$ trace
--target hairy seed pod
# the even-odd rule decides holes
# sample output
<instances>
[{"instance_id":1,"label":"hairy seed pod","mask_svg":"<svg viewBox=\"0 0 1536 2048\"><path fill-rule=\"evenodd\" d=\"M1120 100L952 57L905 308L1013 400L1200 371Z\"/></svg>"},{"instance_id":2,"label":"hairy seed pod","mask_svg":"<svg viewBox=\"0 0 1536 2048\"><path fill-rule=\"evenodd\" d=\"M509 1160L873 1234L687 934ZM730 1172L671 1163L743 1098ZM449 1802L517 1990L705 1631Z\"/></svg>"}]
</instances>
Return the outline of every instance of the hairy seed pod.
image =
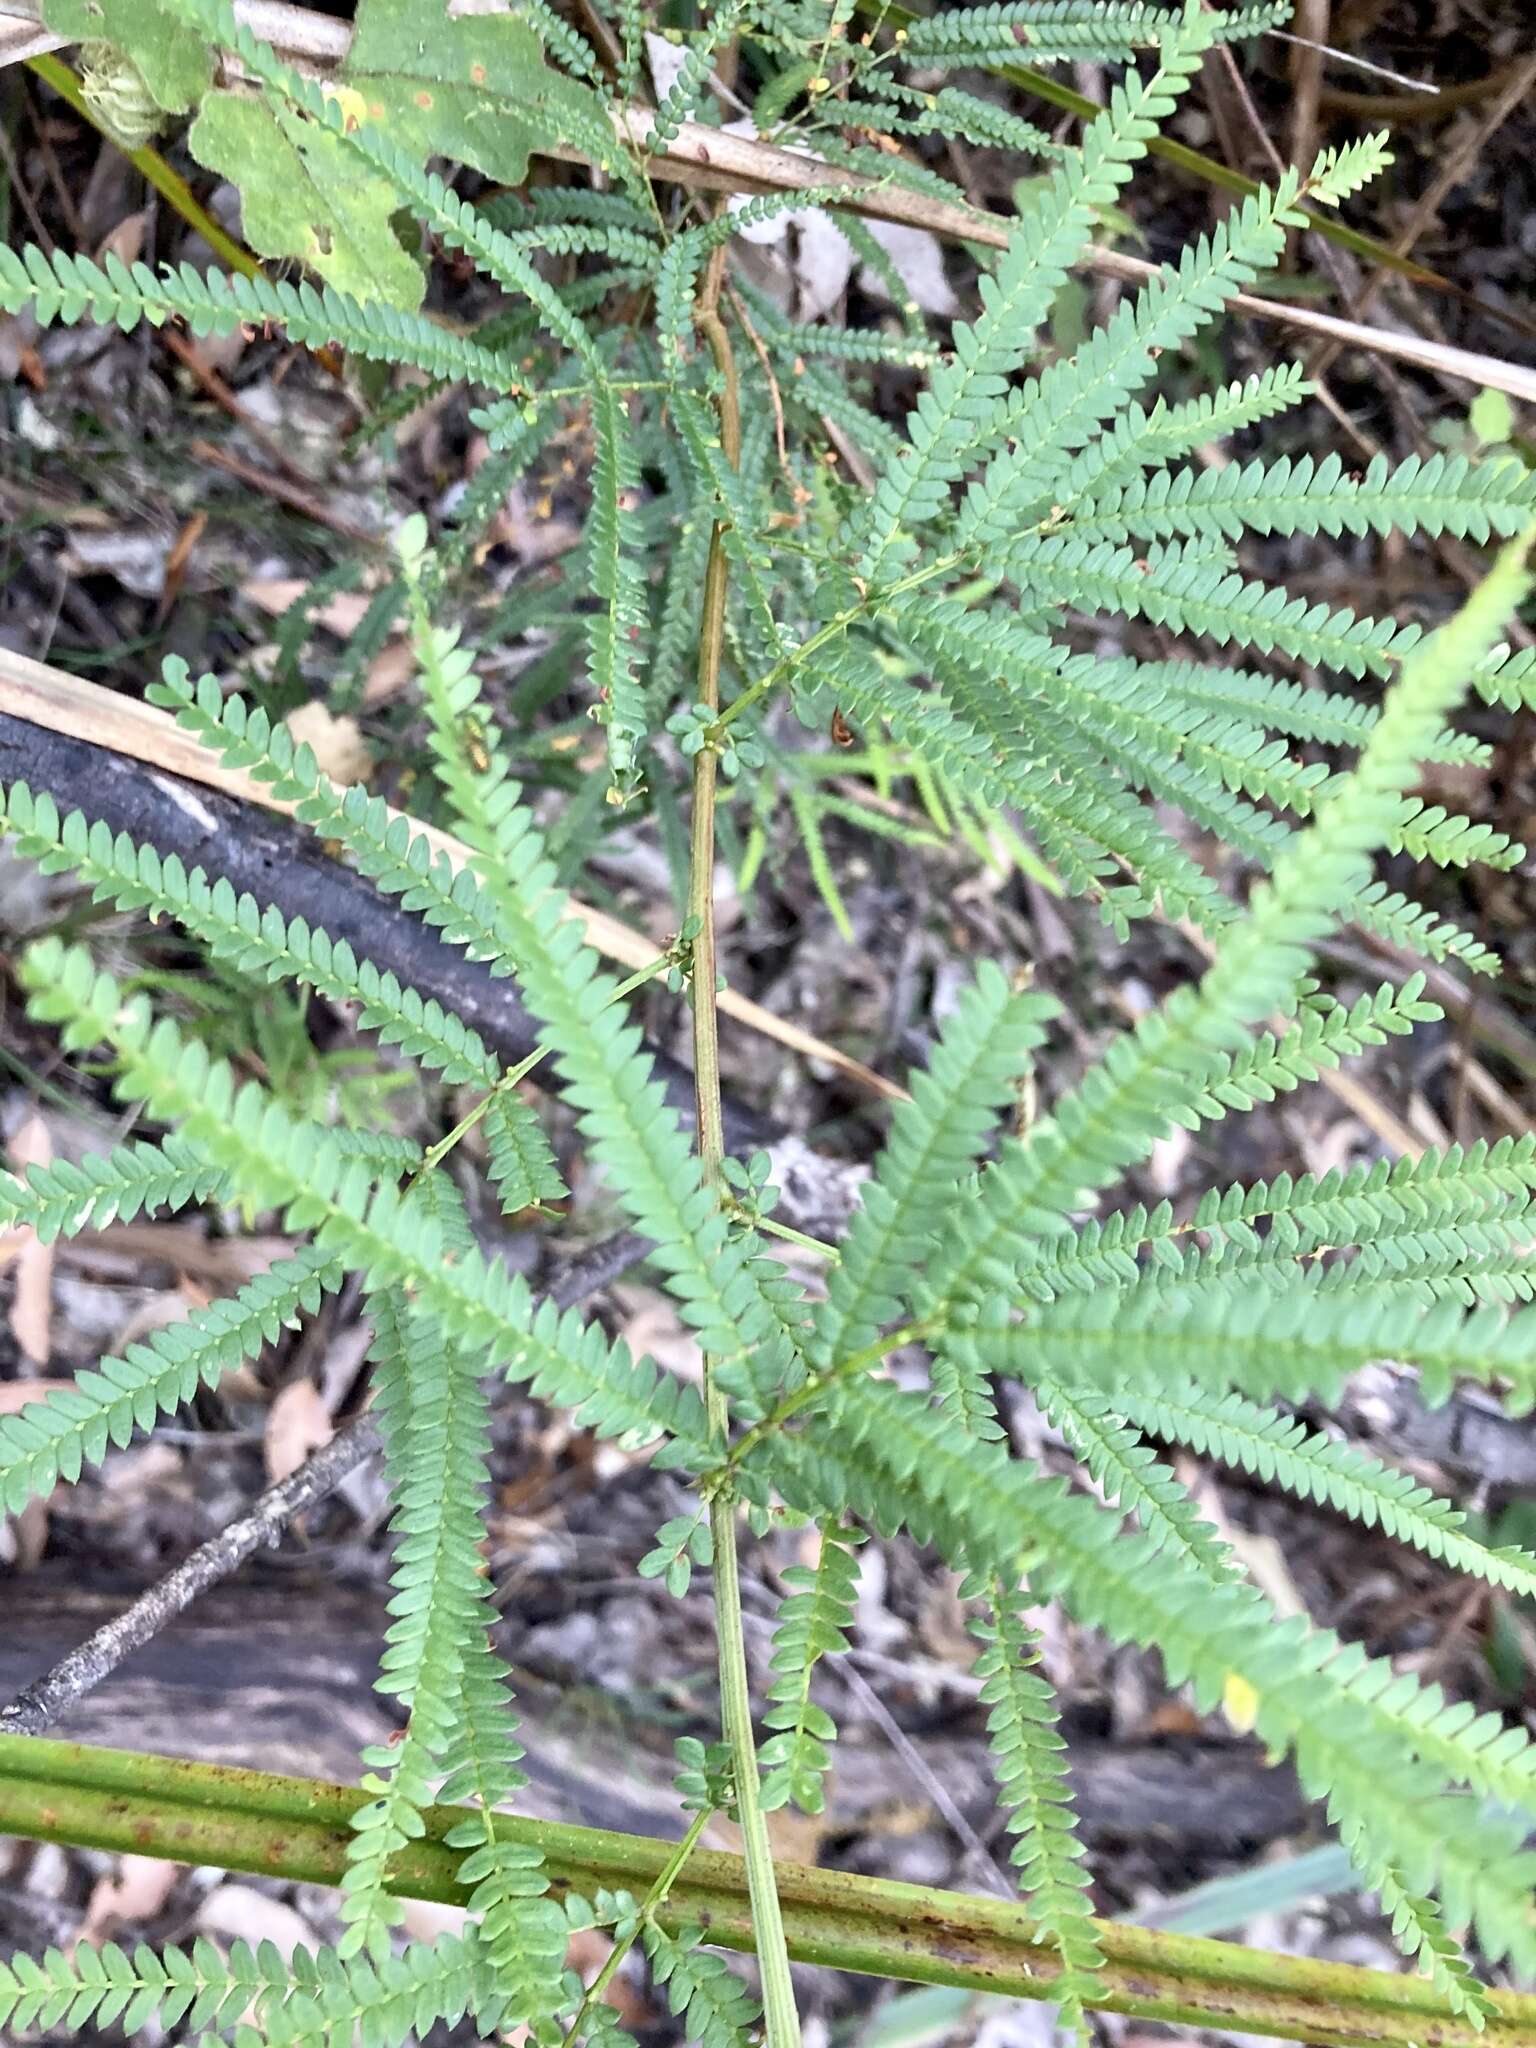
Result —
<instances>
[{"instance_id":1,"label":"hairy seed pod","mask_svg":"<svg viewBox=\"0 0 1536 2048\"><path fill-rule=\"evenodd\" d=\"M165 120L164 113L151 95L140 71L125 54L106 42L93 42L82 45L82 93L87 106L112 140L129 153L150 144Z\"/></svg>"}]
</instances>

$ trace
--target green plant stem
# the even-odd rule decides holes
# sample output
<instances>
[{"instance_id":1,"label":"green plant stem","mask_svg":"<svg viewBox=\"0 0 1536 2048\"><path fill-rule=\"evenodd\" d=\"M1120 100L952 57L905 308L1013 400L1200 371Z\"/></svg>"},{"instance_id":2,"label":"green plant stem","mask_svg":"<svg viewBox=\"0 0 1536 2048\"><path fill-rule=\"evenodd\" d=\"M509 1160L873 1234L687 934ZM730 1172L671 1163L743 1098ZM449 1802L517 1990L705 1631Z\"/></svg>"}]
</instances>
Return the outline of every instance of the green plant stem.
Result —
<instances>
[{"instance_id":1,"label":"green plant stem","mask_svg":"<svg viewBox=\"0 0 1536 2048\"><path fill-rule=\"evenodd\" d=\"M856 1377L878 1365L890 1352L906 1344L924 1341L935 1334L939 1326L931 1321L913 1321L881 1337L826 1370L813 1375L779 1401L771 1411L745 1433L732 1448L727 1463L729 1470L739 1466L756 1448L840 1380Z\"/></svg>"},{"instance_id":2,"label":"green plant stem","mask_svg":"<svg viewBox=\"0 0 1536 2048\"><path fill-rule=\"evenodd\" d=\"M260 263L219 225L196 199L188 184L157 150L148 146L125 152L127 159L152 187L202 237L228 267L252 279L261 275ZM80 116L104 134L108 133L85 99L78 76L53 54L44 53L26 60L30 69L68 103Z\"/></svg>"},{"instance_id":3,"label":"green plant stem","mask_svg":"<svg viewBox=\"0 0 1536 2048\"><path fill-rule=\"evenodd\" d=\"M633 1946L643 1925L654 1918L666 1900L713 1815L713 1809L705 1807L696 1814L685 1835L660 1870L635 1915L632 1926L622 1938L615 1940L608 1958L584 1993L581 2002L562 2043L562 2048L574 2048L589 2012L595 2002L601 1998Z\"/></svg>"},{"instance_id":4,"label":"green plant stem","mask_svg":"<svg viewBox=\"0 0 1536 2048\"><path fill-rule=\"evenodd\" d=\"M823 625L805 641L780 658L725 709L717 722L722 731L760 700L806 658L841 635L880 602L906 593L954 570L964 562L964 556L957 552L936 559L923 568L864 596Z\"/></svg>"},{"instance_id":5,"label":"green plant stem","mask_svg":"<svg viewBox=\"0 0 1536 2048\"><path fill-rule=\"evenodd\" d=\"M767 2048L800 2048L800 2031L767 1825L761 1802L746 1659L736 1536L735 1487L723 1482L709 1495L723 1733L732 1753L738 1815L748 1875L763 1995ZM694 933L691 987L698 1146L705 1185L720 1191L725 1147L720 1083L716 997L718 978L713 897L718 752L708 744L694 755L687 918ZM719 409L722 454L733 469L739 466L741 443L738 377L730 339L718 312L727 250L723 241L710 254L695 315L722 381ZM718 714L728 568L722 526L717 522L710 538L699 637L697 701ZM709 1357L704 1364L705 1397L711 1433L723 1454L728 1442L730 1412Z\"/></svg>"},{"instance_id":6,"label":"green plant stem","mask_svg":"<svg viewBox=\"0 0 1536 2048\"><path fill-rule=\"evenodd\" d=\"M335 1886L345 1874L354 1814L371 1796L359 1788L27 1737L0 1736L0 1833ZM1425 1978L1252 1950L1211 1939L1098 1923L1107 1961L1096 2007L1185 2028L1206 2026L1326 2043L1396 2044L1396 2048L1536 2048L1536 1997L1495 1991L1483 2033L1452 2012ZM1052 1998L1056 1967L1026 1912L1015 1903L786 1864L777 1871L788 1949L798 1962L1036 2001ZM676 1849L663 1841L495 1814L496 1838L538 1847L558 1892L650 1888ZM671 1933L702 1925L712 1944L747 1952L754 1944L745 1863L737 1856L696 1849L655 1917ZM425 1831L394 1858L389 1887L396 1895L463 1905L469 1893L455 1875L463 1854L445 1843L468 1809L432 1808L424 1815Z\"/></svg>"},{"instance_id":7,"label":"green plant stem","mask_svg":"<svg viewBox=\"0 0 1536 2048\"><path fill-rule=\"evenodd\" d=\"M767 1216L753 1216L740 1201L728 1196L722 1198L726 1207L731 1213L750 1223L758 1231L795 1245L835 1264L841 1263L841 1255L836 1247Z\"/></svg>"},{"instance_id":8,"label":"green plant stem","mask_svg":"<svg viewBox=\"0 0 1536 2048\"><path fill-rule=\"evenodd\" d=\"M513 1088L540 1064L551 1048L546 1046L537 1048L514 1066L504 1072L493 1088L486 1092L445 1135L426 1150L407 1184L408 1191L437 1168L450 1153L486 1115L499 1097Z\"/></svg>"},{"instance_id":9,"label":"green plant stem","mask_svg":"<svg viewBox=\"0 0 1536 2048\"><path fill-rule=\"evenodd\" d=\"M869 1372L892 1352L899 1352L904 1343L923 1343L938 1331L939 1323L905 1323L885 1337L878 1337L859 1352L852 1352L822 1372L814 1372L805 1383L787 1395L731 1447L730 1466L741 1464L761 1444L815 1401L840 1380L854 1380L862 1372Z\"/></svg>"},{"instance_id":10,"label":"green plant stem","mask_svg":"<svg viewBox=\"0 0 1536 2048\"><path fill-rule=\"evenodd\" d=\"M476 1102L454 1127L424 1153L407 1186L413 1188L442 1161L485 1116L494 1102L528 1076L549 1054L553 1047L545 1045L537 1048L514 1066L504 1072L494 1086ZM610 1004L619 1002L672 966L672 954L664 954L629 977L615 989L609 1000Z\"/></svg>"}]
</instances>

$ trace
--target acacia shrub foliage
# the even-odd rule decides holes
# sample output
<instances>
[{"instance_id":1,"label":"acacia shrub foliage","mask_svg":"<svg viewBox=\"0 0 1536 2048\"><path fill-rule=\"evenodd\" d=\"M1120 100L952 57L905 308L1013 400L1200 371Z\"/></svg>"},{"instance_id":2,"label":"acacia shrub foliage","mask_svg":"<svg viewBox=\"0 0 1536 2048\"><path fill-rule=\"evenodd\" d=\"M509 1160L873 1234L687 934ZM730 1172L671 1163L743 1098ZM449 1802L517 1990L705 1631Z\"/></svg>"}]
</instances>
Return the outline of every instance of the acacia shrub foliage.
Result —
<instances>
[{"instance_id":1,"label":"acacia shrub foliage","mask_svg":"<svg viewBox=\"0 0 1536 2048\"><path fill-rule=\"evenodd\" d=\"M1296 597L1244 566L1246 534L1517 534L1536 511L1536 485L1518 464L1194 461L1206 443L1264 425L1307 392L1293 364L1175 402L1156 394L1160 366L1279 258L1288 229L1353 193L1385 160L1379 139L1350 145L1238 206L1068 353L1036 341L1069 271L1215 41L1278 22L1278 4L1217 15L1129 0L1004 0L859 38L848 9L777 0L715 9L639 141L619 118L638 92L641 9L623 11L616 73L549 7L407 35L401 0L361 0L353 54L325 90L252 38L219 0L99 6L94 19L158 117L197 113L193 146L246 180L250 232L296 235L323 281L151 268L30 248L0 256L0 305L49 321L182 322L201 335L252 323L471 387L493 452L447 534L407 521L364 636L406 621L433 777L420 811L456 833L461 858L361 787L339 790L268 712L169 661L152 695L226 765L255 774L315 835L453 945L515 977L586 1144L708 1359L708 1400L575 1313L560 1314L475 1244L454 1179L387 1129L332 1128L224 1061L77 947L44 937L21 963L31 1004L156 1132L99 1158L0 1178L0 1221L55 1235L213 1200L280 1214L303 1248L256 1281L0 1423L0 1498L18 1508L175 1410L355 1273L365 1290L392 1511L394 1592L382 1682L406 1713L401 1743L367 1754L339 1948L315 1958L113 1950L9 1966L0 1999L25 2024L182 2021L280 2042L364 2032L381 2043L470 2011L480 2026L616 2031L563 1965L571 1925L595 1918L644 1943L691 2031L726 2044L755 2023L736 1980L633 1900L553 1900L538 1853L497 1839L487 1816L522 1786L514 1707L478 1557L494 1387L511 1381L695 1480L700 1508L665 1527L643 1568L678 1589L719 1557L734 1507L815 1520L820 1561L793 1574L774 1637L760 1760L738 1726L729 1771L691 1754L685 1787L696 1802L819 1807L835 1731L814 1672L846 1647L862 1536L911 1533L963 1571L1014 1861L1069 2019L1100 1998L1100 1949L1055 1711L1027 1611L1040 1598L1162 1657L1168 1677L1289 1754L1450 2011L1478 2021L1487 2001L1456 1940L1529 1971L1536 1753L1524 1737L1269 1606L1198 1511L1159 1446L1185 1442L1516 1593L1536 1592L1536 1559L1486 1544L1461 1514L1390 1468L1293 1421L1374 1357L1415 1365L1432 1397L1467 1379L1527 1404L1536 1390L1531 1233L1536 1153L1528 1142L1429 1154L1410 1165L1212 1189L1193 1217L1105 1202L1166 1132L1241 1112L1436 1014L1419 977L1342 1005L1308 978L1316 942L1346 917L1434 959L1493 965L1469 933L1371 877L1377 852L1509 866L1520 848L1413 795L1421 762L1481 758L1449 722L1465 689L1512 707L1530 699L1533 665L1498 638L1525 586L1518 545L1438 633ZM814 1289L773 1258L772 1189L737 1162L727 1203L652 1076L620 991L587 947L454 613L476 532L575 406L593 434L590 517L572 568L587 694L607 737L606 795L564 835L567 866L602 837L605 811L675 817L681 773L738 775L760 845L785 803L837 908L810 731L852 722L869 776L907 775L941 816L1000 825L1117 928L1152 912L1191 920L1215 947L1211 970L1141 1021L1027 1131L997 1128L1056 1008L983 964L892 1125L862 1203ZM655 153L708 109L708 76L727 37L739 41L762 133L929 191L933 174L858 137L955 136L1044 158L1034 202L980 282L978 316L945 336L797 324L730 269L734 235L826 197L803 189L712 215L653 180ZM542 1126L474 1030L341 942L19 783L0 799L19 848L114 905L176 921L220 963L360 1005L362 1025L445 1084L478 1091L497 1196L510 1215L562 1189ZM461 1802L467 1934L394 1957L391 1864L437 1796ZM1106 109L1066 148L962 82L1024 40L1036 62L1092 56L1125 66ZM429 161L447 156L498 177L475 100L519 103L518 150L575 139L607 176L471 204ZM424 315L401 212L501 289L493 317L464 334ZM1079 1491L1010 1452L994 1408L999 1379L1025 1384L1095 1485ZM290 154L325 207L360 210L347 248L262 190L245 149ZM1243 909L1160 818L1174 805L1257 871ZM1177 656L1084 655L1072 628L1080 618L1161 624ZM696 702L692 662L714 632L700 590L723 592L723 703ZM901 432L874 407L872 374L895 364L925 377ZM823 457L829 424L873 463L869 487L836 481ZM927 1383L900 1387L879 1369L896 1346L922 1347ZM368 268L380 220L394 253L382 277ZM843 223L867 261L887 261L867 227ZM697 914L670 958L687 973ZM714 853L695 833L694 885Z\"/></svg>"}]
</instances>

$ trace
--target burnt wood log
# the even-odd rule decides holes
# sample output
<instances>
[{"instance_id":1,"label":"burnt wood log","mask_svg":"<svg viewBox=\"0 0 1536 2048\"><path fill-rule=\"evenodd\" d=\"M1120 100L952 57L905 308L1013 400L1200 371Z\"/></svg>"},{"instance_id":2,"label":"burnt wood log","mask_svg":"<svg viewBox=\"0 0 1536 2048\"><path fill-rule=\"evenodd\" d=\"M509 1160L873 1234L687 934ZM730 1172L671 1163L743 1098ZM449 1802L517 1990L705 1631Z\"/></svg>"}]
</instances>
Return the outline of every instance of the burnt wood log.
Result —
<instances>
[{"instance_id":1,"label":"burnt wood log","mask_svg":"<svg viewBox=\"0 0 1536 2048\"><path fill-rule=\"evenodd\" d=\"M469 958L362 876L327 855L312 833L289 818L8 714L0 713L0 783L26 782L35 792L48 791L65 815L77 808L111 828L229 883L291 919L301 916L416 991L461 1017L506 1066L518 1063L537 1047L539 1028L518 997L515 981ZM659 1048L647 1047L671 1103L691 1123L694 1110L691 1070ZM728 1141L734 1150L748 1151L783 1136L743 1104L726 1105Z\"/></svg>"}]
</instances>

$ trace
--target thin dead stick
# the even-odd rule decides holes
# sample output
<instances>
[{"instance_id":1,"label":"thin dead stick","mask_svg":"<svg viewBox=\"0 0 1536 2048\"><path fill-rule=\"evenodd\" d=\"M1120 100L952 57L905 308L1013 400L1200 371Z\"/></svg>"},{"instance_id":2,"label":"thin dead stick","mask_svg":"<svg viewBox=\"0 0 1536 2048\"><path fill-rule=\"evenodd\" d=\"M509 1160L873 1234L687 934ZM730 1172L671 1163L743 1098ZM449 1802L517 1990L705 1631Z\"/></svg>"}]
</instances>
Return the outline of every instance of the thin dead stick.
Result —
<instances>
[{"instance_id":1,"label":"thin dead stick","mask_svg":"<svg viewBox=\"0 0 1536 2048\"><path fill-rule=\"evenodd\" d=\"M0 647L0 712L139 761L270 810L291 815L293 807L277 799L268 786L243 773L230 770L163 711ZM809 1058L825 1062L872 1092L892 1100L905 1100L905 1091L848 1054L727 987L719 996L719 1009L751 1029ZM582 923L589 943L602 955L636 971L654 963L658 944L608 914L569 897L570 913ZM470 865L471 851L456 837L412 818L411 826L457 870Z\"/></svg>"},{"instance_id":2,"label":"thin dead stick","mask_svg":"<svg viewBox=\"0 0 1536 2048\"><path fill-rule=\"evenodd\" d=\"M1524 61L1516 57L1511 64L1499 66L1482 77L1435 87L1428 98L1416 84L1410 92L1391 94L1362 93L1324 85L1321 96L1323 106L1331 112L1366 121L1399 124L1439 120L1460 109L1476 105L1503 89L1507 79Z\"/></svg>"},{"instance_id":3,"label":"thin dead stick","mask_svg":"<svg viewBox=\"0 0 1536 2048\"><path fill-rule=\"evenodd\" d=\"M248 1512L195 1550L177 1567L0 1709L0 1734L40 1735L71 1705L104 1681L130 1654L152 1640L199 1595L229 1576L259 1548L275 1546L294 1517L327 1498L347 1475L379 1449L378 1425L366 1414L344 1428L289 1477L260 1494Z\"/></svg>"},{"instance_id":4,"label":"thin dead stick","mask_svg":"<svg viewBox=\"0 0 1536 2048\"><path fill-rule=\"evenodd\" d=\"M959 1841L978 1875L1000 1896L1012 1899L1016 1891L949 1791L940 1775L922 1755L875 1689L851 1660L843 1659L836 1668L847 1689L880 1728L890 1746L916 1784Z\"/></svg>"},{"instance_id":5,"label":"thin dead stick","mask_svg":"<svg viewBox=\"0 0 1536 2048\"><path fill-rule=\"evenodd\" d=\"M1404 90L1434 98L1442 90L1433 82L1418 80L1367 59L1355 53L1329 45L1317 45L1304 36L1273 28L1263 32L1280 43L1320 49L1321 54L1328 60L1380 78Z\"/></svg>"},{"instance_id":6,"label":"thin dead stick","mask_svg":"<svg viewBox=\"0 0 1536 2048\"><path fill-rule=\"evenodd\" d=\"M0 1709L0 1734L39 1735L65 1711L101 1683L131 1654L149 1643L199 1596L232 1575L257 1549L275 1547L295 1517L328 1498L348 1475L380 1450L381 1440L374 1416L366 1412L341 1430L289 1476L265 1490L243 1515L195 1549L177 1566ZM646 1251L646 1240L625 1231L565 1263L546 1293L560 1309L570 1308L616 1277Z\"/></svg>"},{"instance_id":7,"label":"thin dead stick","mask_svg":"<svg viewBox=\"0 0 1536 2048\"><path fill-rule=\"evenodd\" d=\"M1479 988L1470 988L1445 966L1416 956L1371 933L1360 935L1364 945L1351 943L1348 938L1325 940L1321 950L1350 964L1382 970L1399 984L1413 976L1422 975L1428 993L1457 1024L1468 1018L1472 1036L1516 1067L1527 1078L1536 1079L1536 1039L1505 1005Z\"/></svg>"},{"instance_id":8,"label":"thin dead stick","mask_svg":"<svg viewBox=\"0 0 1536 2048\"><path fill-rule=\"evenodd\" d=\"M1449 156L1416 204L1404 229L1392 245L1395 255L1408 257L1449 193L1460 182L1487 143L1520 104L1525 103L1536 88L1536 56L1513 68L1503 90L1461 143ZM1363 317L1392 275L1385 267L1376 267L1351 305L1351 317ZM1323 375L1338 354L1340 344L1330 342L1318 354L1310 372L1315 379Z\"/></svg>"},{"instance_id":9,"label":"thin dead stick","mask_svg":"<svg viewBox=\"0 0 1536 2048\"><path fill-rule=\"evenodd\" d=\"M359 545L376 550L385 546L385 536L362 526L332 511L313 491L282 476L269 473L206 440L196 439L189 444L189 453L197 460L224 471L252 489L289 507L305 519L328 528Z\"/></svg>"},{"instance_id":10,"label":"thin dead stick","mask_svg":"<svg viewBox=\"0 0 1536 2048\"><path fill-rule=\"evenodd\" d=\"M310 481L272 435L256 420L219 373L202 360L197 347L171 325L158 330L157 339L220 408L240 425L245 434L263 449L270 461L295 484L302 485Z\"/></svg>"},{"instance_id":11,"label":"thin dead stick","mask_svg":"<svg viewBox=\"0 0 1536 2048\"><path fill-rule=\"evenodd\" d=\"M1294 18L1304 35L1290 51L1291 111L1289 125L1289 155L1291 164L1303 179L1311 171L1318 144L1318 114L1323 65L1323 53L1329 39L1331 0L1298 0Z\"/></svg>"},{"instance_id":12,"label":"thin dead stick","mask_svg":"<svg viewBox=\"0 0 1536 2048\"><path fill-rule=\"evenodd\" d=\"M922 228L939 236L1001 249L1009 244L1012 220L889 184L757 141L686 123L664 153L650 160L654 174L672 179L684 165L692 169L697 181L721 189L756 192L819 187L834 195L832 202L864 215ZM1495 357L1329 315L1306 306L1235 293L1225 301L1229 309L1251 317L1320 334L1345 346L1355 346L1536 403L1536 371ZM1088 247L1078 260L1084 268L1141 285L1164 274L1162 267L1117 251ZM651 113L633 110L628 117L628 134L642 150L654 123Z\"/></svg>"},{"instance_id":13,"label":"thin dead stick","mask_svg":"<svg viewBox=\"0 0 1536 2048\"><path fill-rule=\"evenodd\" d=\"M653 176L717 191L751 194L816 186L826 190L830 203L872 218L889 220L991 248L1006 247L1013 224L1008 218L947 202L756 140L686 122L660 151L648 150L655 117L646 110L612 111L616 136L642 153ZM1301 330L1536 403L1536 370L1484 354L1327 314L1300 304L1236 293L1226 303L1244 316ZM284 55L322 71L340 63L350 45L350 25L276 0L234 0L237 19ZM1078 259L1083 267L1138 284L1161 274L1161 267L1116 251L1087 248ZM7 29L39 20L36 0L0 0L0 48ZM542 153L570 161L589 161L579 150L550 148Z\"/></svg>"}]
</instances>

